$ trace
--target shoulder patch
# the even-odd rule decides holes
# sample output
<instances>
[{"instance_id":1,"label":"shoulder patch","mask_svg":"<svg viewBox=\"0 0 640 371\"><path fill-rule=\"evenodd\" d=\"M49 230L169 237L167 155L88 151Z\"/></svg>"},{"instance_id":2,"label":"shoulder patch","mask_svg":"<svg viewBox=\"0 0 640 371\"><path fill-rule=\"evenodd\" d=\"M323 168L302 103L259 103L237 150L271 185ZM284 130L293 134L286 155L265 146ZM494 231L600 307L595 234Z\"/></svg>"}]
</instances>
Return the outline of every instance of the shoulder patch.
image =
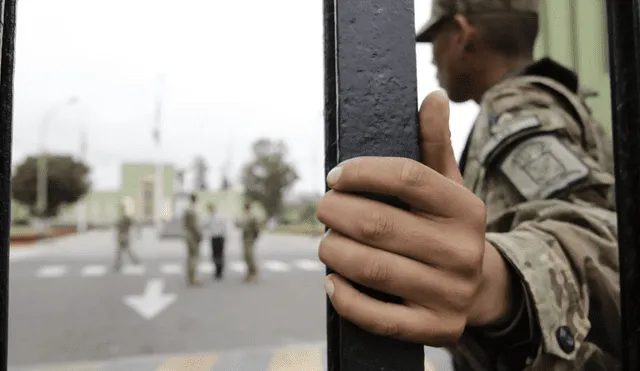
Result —
<instances>
[{"instance_id":1,"label":"shoulder patch","mask_svg":"<svg viewBox=\"0 0 640 371\"><path fill-rule=\"evenodd\" d=\"M545 199L554 193L567 187L573 183L586 177L589 173L589 168L574 154L553 135L544 135L530 138L517 145L506 157L500 166L501 170L526 200L539 199Z\"/></svg>"},{"instance_id":2,"label":"shoulder patch","mask_svg":"<svg viewBox=\"0 0 640 371\"><path fill-rule=\"evenodd\" d=\"M533 115L525 117L517 121L513 121L506 124L504 120L513 120L513 115L506 113L499 118L496 127L502 128L502 130L497 130L489 139L481 149L478 156L479 161L484 164L488 158L490 154L506 140L511 137L523 131L541 126L541 122Z\"/></svg>"}]
</instances>

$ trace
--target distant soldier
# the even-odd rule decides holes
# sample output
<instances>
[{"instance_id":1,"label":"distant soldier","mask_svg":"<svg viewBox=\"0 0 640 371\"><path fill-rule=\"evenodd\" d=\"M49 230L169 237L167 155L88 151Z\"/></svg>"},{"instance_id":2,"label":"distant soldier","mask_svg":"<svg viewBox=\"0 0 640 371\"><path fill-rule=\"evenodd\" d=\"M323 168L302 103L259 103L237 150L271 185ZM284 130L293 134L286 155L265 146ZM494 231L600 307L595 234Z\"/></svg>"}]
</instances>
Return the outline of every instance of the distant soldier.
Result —
<instances>
[{"instance_id":1,"label":"distant soldier","mask_svg":"<svg viewBox=\"0 0 640 371\"><path fill-rule=\"evenodd\" d=\"M201 231L198 223L198 219L196 211L196 194L191 194L191 202L184 214L183 221L184 219L184 226L185 238L187 246L187 281L188 285L195 286L200 285L200 282L196 279L199 250L199 246L202 238Z\"/></svg>"},{"instance_id":2,"label":"distant soldier","mask_svg":"<svg viewBox=\"0 0 640 371\"><path fill-rule=\"evenodd\" d=\"M251 203L249 202L245 202L243 216L235 223L242 231L244 260L247 266L247 274L245 278L245 282L253 282L257 280L257 270L254 258L254 245L260 233L260 226L258 220L250 213Z\"/></svg>"},{"instance_id":3,"label":"distant soldier","mask_svg":"<svg viewBox=\"0 0 640 371\"><path fill-rule=\"evenodd\" d=\"M139 264L139 259L133 252L130 246L130 236L132 224L132 219L128 214L126 206L123 204L119 204L119 218L117 222L117 237L118 245L115 263L115 270L119 273L122 263L122 254L127 253L131 261L135 264Z\"/></svg>"}]
</instances>

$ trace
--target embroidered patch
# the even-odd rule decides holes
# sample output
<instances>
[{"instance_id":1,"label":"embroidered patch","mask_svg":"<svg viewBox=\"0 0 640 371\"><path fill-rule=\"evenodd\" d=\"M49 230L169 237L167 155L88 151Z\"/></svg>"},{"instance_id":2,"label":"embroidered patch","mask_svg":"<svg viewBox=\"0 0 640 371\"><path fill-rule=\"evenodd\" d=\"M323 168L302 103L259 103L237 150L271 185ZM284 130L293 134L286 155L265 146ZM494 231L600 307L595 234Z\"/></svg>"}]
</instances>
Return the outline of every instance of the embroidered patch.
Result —
<instances>
[{"instance_id":1,"label":"embroidered patch","mask_svg":"<svg viewBox=\"0 0 640 371\"><path fill-rule=\"evenodd\" d=\"M555 136L546 135L534 137L523 142L513 149L501 164L500 169L527 200L538 199L545 199L554 193L563 189L575 182L586 177L589 173L588 167L574 154L563 145Z\"/></svg>"},{"instance_id":2,"label":"embroidered patch","mask_svg":"<svg viewBox=\"0 0 640 371\"><path fill-rule=\"evenodd\" d=\"M518 133L528 129L539 127L542 123L534 116L529 116L504 126L504 130L498 132L490 138L482 148L479 154L478 158L481 163L486 163L487 158L508 138ZM502 118L499 121L501 125L504 119Z\"/></svg>"}]
</instances>

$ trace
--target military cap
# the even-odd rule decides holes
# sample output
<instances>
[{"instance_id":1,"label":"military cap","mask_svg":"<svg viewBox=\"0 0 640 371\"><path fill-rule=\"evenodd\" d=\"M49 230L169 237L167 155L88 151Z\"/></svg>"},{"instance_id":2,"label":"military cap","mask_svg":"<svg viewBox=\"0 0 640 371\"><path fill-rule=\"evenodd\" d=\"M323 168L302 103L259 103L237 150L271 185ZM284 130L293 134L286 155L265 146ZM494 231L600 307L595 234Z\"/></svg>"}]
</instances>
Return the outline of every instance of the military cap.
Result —
<instances>
[{"instance_id":1,"label":"military cap","mask_svg":"<svg viewBox=\"0 0 640 371\"><path fill-rule=\"evenodd\" d=\"M417 35L417 42L431 42L433 37L433 32L437 25L442 21L457 14L469 15L482 14L492 14L504 12L538 13L539 9L539 0L432 0L432 5L431 16L427 23L421 28Z\"/></svg>"}]
</instances>

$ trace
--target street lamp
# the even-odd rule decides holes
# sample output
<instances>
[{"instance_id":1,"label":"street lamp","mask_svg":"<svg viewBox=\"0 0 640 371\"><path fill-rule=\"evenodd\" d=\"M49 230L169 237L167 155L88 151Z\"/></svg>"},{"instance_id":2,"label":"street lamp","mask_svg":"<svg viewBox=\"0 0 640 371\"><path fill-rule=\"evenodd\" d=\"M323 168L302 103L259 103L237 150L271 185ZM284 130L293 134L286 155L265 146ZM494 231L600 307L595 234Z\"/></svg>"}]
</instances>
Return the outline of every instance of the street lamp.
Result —
<instances>
[{"instance_id":1,"label":"street lamp","mask_svg":"<svg viewBox=\"0 0 640 371\"><path fill-rule=\"evenodd\" d=\"M79 101L76 96L72 96L65 101L52 107L47 111L40 124L39 129L39 140L40 154L38 158L37 170L37 192L36 209L41 222L44 222L47 205L47 194L48 190L47 179L47 161L45 147L46 130L51 120L54 116L61 108L70 106L75 104ZM44 224L39 227L44 228Z\"/></svg>"}]
</instances>

